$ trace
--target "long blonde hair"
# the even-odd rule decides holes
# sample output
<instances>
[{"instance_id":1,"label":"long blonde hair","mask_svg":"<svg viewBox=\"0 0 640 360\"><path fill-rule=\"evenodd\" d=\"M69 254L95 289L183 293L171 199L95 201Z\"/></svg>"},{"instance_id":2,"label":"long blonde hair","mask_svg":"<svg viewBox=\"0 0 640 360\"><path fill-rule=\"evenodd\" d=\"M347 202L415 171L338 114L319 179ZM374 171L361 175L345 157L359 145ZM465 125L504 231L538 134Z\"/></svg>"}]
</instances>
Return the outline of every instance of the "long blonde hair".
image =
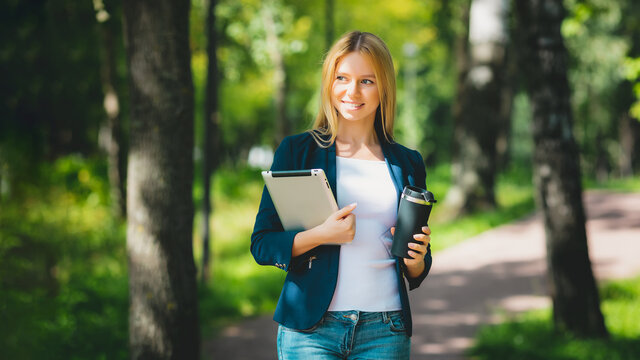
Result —
<instances>
[{"instance_id":1,"label":"long blonde hair","mask_svg":"<svg viewBox=\"0 0 640 360\"><path fill-rule=\"evenodd\" d=\"M352 31L342 36L332 47L327 54L323 64L320 106L317 116L310 132L320 147L330 147L336 139L338 126L338 118L336 109L332 105L331 98L332 86L335 79L335 73L337 65L344 56L353 52L358 52L367 58L373 66L380 100L380 104L376 112L374 126L379 137L381 132L387 142L393 142L393 129L396 106L396 83L393 63L391 55L385 43L378 37L372 33L356 31Z\"/></svg>"}]
</instances>

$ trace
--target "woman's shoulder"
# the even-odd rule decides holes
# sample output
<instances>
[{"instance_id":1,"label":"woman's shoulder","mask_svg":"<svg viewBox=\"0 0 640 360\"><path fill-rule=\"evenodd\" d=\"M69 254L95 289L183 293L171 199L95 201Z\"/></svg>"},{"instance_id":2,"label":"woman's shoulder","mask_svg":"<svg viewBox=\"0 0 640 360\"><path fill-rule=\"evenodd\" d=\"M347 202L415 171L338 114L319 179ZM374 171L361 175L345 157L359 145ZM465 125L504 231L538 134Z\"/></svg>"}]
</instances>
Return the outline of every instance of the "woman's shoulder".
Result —
<instances>
[{"instance_id":1,"label":"woman's shoulder","mask_svg":"<svg viewBox=\"0 0 640 360\"><path fill-rule=\"evenodd\" d=\"M281 141L276 150L276 156L298 157L311 152L314 152L320 147L312 134L308 131L305 132L288 136Z\"/></svg>"},{"instance_id":2,"label":"woman's shoulder","mask_svg":"<svg viewBox=\"0 0 640 360\"><path fill-rule=\"evenodd\" d=\"M280 146L284 146L289 147L293 149L306 149L319 147L317 139L323 140L327 137L317 132L314 134L311 133L315 130L310 130L297 134L288 136L283 139Z\"/></svg>"},{"instance_id":3,"label":"woman's shoulder","mask_svg":"<svg viewBox=\"0 0 640 360\"><path fill-rule=\"evenodd\" d=\"M422 163L422 157L420 153L416 150L405 146L399 143L395 142L390 142L389 145L393 150L397 154L401 155L403 157L407 157L414 163Z\"/></svg>"},{"instance_id":4,"label":"woman's shoulder","mask_svg":"<svg viewBox=\"0 0 640 360\"><path fill-rule=\"evenodd\" d=\"M282 140L281 144L302 145L308 143L313 140L313 136L307 131L301 133L287 136Z\"/></svg>"}]
</instances>

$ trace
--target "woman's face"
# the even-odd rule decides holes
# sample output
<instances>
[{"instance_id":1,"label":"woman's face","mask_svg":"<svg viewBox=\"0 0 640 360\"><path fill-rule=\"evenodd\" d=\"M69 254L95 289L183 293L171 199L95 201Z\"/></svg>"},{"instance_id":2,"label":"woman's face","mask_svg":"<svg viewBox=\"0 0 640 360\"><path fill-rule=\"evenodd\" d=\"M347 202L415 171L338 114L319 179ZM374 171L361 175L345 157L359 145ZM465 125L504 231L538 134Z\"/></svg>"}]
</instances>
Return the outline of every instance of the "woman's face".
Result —
<instances>
[{"instance_id":1,"label":"woman's face","mask_svg":"<svg viewBox=\"0 0 640 360\"><path fill-rule=\"evenodd\" d=\"M377 82L373 67L367 58L358 52L351 52L343 57L337 64L334 79L332 86L332 94L331 99L333 107L338 110L339 120L356 121L369 120L373 123L376 111L380 103Z\"/></svg>"}]
</instances>

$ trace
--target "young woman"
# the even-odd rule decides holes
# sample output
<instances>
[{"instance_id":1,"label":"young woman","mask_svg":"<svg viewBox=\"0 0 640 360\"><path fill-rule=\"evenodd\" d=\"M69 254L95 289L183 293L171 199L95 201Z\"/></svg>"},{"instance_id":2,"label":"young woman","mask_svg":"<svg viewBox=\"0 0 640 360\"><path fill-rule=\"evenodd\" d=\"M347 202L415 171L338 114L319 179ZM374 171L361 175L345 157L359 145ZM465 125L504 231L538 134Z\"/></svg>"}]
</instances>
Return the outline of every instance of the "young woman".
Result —
<instances>
[{"instance_id":1,"label":"young woman","mask_svg":"<svg viewBox=\"0 0 640 360\"><path fill-rule=\"evenodd\" d=\"M431 266L430 231L426 226L421 233L413 236L423 244L412 244L408 253L413 259L395 258L390 252L393 227L396 221L398 202L404 186L413 185L425 188L426 172L421 154L392 141L396 95L395 77L391 55L383 41L371 33L353 31L340 38L329 51L323 64L321 106L312 130L283 139L275 154L271 170L324 169L340 209L319 226L303 231L284 231L266 187L263 193L251 240L251 251L258 264L276 266L288 272L274 316L278 324L278 355L280 359L408 359L412 325L405 278L411 290L418 287L427 275Z\"/></svg>"}]
</instances>

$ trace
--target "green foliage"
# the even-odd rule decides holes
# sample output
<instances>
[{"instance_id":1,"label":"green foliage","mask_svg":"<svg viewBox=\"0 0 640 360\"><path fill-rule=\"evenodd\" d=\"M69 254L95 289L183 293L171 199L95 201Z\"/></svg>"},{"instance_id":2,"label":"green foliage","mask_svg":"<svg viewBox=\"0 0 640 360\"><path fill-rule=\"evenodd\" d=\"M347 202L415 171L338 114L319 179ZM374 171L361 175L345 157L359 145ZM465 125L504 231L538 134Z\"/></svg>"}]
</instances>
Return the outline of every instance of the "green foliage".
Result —
<instances>
[{"instance_id":1,"label":"green foliage","mask_svg":"<svg viewBox=\"0 0 640 360\"><path fill-rule=\"evenodd\" d=\"M626 57L623 64L624 66L624 73L626 80L627 80L633 83L633 91L636 101L632 105L630 111L631 116L640 122L640 58L634 58Z\"/></svg>"},{"instance_id":2,"label":"green foliage","mask_svg":"<svg viewBox=\"0 0 640 360\"><path fill-rule=\"evenodd\" d=\"M609 174L618 165L617 161L621 156L621 149L619 145L619 119L632 109L635 95L629 91L627 82L629 73L628 56L633 50L633 34L622 30L628 20L625 12L630 11L631 1L590 0L584 1L566 0L565 4L570 14L563 24L562 30L572 61L569 71L569 75L572 92L572 102L575 121L574 132L581 149L582 167L591 178L597 174L601 178Z\"/></svg>"},{"instance_id":3,"label":"green foliage","mask_svg":"<svg viewBox=\"0 0 640 360\"><path fill-rule=\"evenodd\" d=\"M523 314L516 319L497 325L482 328L476 338L476 342L468 355L475 359L480 359L575 360L623 360L640 358L640 309L637 305L640 300L640 278L618 281L608 283L600 290L602 301L602 308L611 339L580 339L567 334L555 331L552 324L550 310L536 311Z\"/></svg>"},{"instance_id":4,"label":"green foliage","mask_svg":"<svg viewBox=\"0 0 640 360\"><path fill-rule=\"evenodd\" d=\"M36 176L28 182L15 182L11 193L2 200L0 215L0 323L0 347L7 358L85 359L90 358L127 358L127 329L128 291L124 226L111 218L107 201L104 164L99 161L87 160L76 155L60 159L51 165L42 164L29 176Z\"/></svg>"}]
</instances>

